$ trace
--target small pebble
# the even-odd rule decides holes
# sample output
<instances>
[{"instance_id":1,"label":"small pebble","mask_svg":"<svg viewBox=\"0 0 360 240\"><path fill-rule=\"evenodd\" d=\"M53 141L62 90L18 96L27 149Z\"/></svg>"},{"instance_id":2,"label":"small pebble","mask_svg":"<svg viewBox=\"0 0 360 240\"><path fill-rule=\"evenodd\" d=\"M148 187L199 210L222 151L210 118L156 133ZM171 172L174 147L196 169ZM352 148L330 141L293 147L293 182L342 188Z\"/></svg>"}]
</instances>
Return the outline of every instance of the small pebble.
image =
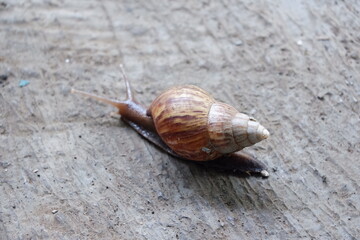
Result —
<instances>
[{"instance_id":1,"label":"small pebble","mask_svg":"<svg viewBox=\"0 0 360 240\"><path fill-rule=\"evenodd\" d=\"M244 43L240 40L235 40L233 43L237 46L240 46Z\"/></svg>"},{"instance_id":2,"label":"small pebble","mask_svg":"<svg viewBox=\"0 0 360 240\"><path fill-rule=\"evenodd\" d=\"M268 178L269 176L269 172L265 170L262 170L260 173L263 178Z\"/></svg>"}]
</instances>

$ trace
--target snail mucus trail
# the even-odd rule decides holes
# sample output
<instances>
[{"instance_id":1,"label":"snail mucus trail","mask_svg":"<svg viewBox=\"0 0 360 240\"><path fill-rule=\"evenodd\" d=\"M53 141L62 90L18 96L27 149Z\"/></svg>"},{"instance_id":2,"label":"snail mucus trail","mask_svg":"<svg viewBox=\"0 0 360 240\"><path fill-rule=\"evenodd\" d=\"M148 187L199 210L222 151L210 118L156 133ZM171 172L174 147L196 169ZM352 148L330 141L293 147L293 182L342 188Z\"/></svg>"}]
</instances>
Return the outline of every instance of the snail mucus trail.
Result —
<instances>
[{"instance_id":1,"label":"snail mucus trail","mask_svg":"<svg viewBox=\"0 0 360 240\"><path fill-rule=\"evenodd\" d=\"M216 101L212 96L202 89L192 85L174 87L160 94L152 103L148 109L145 108L136 101L131 87L122 65L119 66L126 86L126 100L120 101L102 97L74 89L70 91L111 105L117 108L122 120L130 126L146 139L176 158L196 161L208 167L232 173L255 173L267 178L269 174L264 164L259 161L251 155L239 151L245 147L250 146L268 137L270 133L254 119L238 111L230 105Z\"/></svg>"}]
</instances>

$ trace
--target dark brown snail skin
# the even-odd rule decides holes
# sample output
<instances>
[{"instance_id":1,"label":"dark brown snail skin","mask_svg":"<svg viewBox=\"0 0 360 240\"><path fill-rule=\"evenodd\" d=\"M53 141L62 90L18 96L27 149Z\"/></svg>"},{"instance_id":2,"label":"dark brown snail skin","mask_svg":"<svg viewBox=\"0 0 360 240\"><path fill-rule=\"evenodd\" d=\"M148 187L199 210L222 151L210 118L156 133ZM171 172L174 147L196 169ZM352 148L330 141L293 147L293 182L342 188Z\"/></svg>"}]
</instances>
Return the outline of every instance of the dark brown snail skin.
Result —
<instances>
[{"instance_id":1,"label":"dark brown snail skin","mask_svg":"<svg viewBox=\"0 0 360 240\"><path fill-rule=\"evenodd\" d=\"M239 151L245 147L250 146L268 137L270 133L253 118L239 112L231 106L217 101L205 91L195 86L189 85L175 87L165 91L158 96L147 109L140 105L135 99L129 82L121 64L120 66L126 87L127 99L123 101L112 100L74 89L70 92L87 96L111 105L117 108L122 120L130 126L146 139L154 144L169 154L177 158L196 161L207 166L230 172L255 173L265 177L269 176L264 164L248 154Z\"/></svg>"}]
</instances>

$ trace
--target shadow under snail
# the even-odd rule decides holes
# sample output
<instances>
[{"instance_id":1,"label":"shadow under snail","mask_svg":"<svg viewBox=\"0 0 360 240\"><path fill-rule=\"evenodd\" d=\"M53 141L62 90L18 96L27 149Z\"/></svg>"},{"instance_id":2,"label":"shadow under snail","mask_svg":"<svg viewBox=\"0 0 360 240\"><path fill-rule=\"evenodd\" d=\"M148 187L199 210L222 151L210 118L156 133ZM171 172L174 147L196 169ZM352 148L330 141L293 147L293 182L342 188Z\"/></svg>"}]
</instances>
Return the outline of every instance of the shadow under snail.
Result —
<instances>
[{"instance_id":1,"label":"shadow under snail","mask_svg":"<svg viewBox=\"0 0 360 240\"><path fill-rule=\"evenodd\" d=\"M147 110L136 101L129 82L121 64L120 67L126 86L127 99L123 101L114 100L97 96L89 93L73 89L71 91L112 105L117 108L122 120L127 123L135 130L145 138L171 155L177 158L197 161L209 166L228 171L237 171L247 173L255 173L265 177L269 176L263 163L250 155L239 151L269 137L269 132L253 118L239 112L232 106L215 100L210 94L198 87L191 85L173 87L160 94L151 104Z\"/></svg>"}]
</instances>

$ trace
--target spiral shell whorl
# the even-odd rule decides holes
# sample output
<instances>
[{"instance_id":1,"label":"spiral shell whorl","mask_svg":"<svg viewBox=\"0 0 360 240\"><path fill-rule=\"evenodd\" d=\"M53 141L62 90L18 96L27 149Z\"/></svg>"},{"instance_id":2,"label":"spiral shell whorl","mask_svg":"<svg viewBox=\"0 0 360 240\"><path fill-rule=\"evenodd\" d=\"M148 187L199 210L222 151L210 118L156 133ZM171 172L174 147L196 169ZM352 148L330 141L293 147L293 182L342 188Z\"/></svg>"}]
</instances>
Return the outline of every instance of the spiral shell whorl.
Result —
<instances>
[{"instance_id":1,"label":"spiral shell whorl","mask_svg":"<svg viewBox=\"0 0 360 240\"><path fill-rule=\"evenodd\" d=\"M209 139L213 149L223 154L231 153L240 150L236 143L233 135L233 131L232 120L238 112L235 108L227 104L218 102L212 104L208 117L208 125Z\"/></svg>"},{"instance_id":2,"label":"spiral shell whorl","mask_svg":"<svg viewBox=\"0 0 360 240\"><path fill-rule=\"evenodd\" d=\"M256 119L252 118L245 114L239 113L235 115L235 116L232 120L233 130L235 142L236 142L240 149L250 146L267 138L268 138L269 134L268 130L258 123Z\"/></svg>"},{"instance_id":3,"label":"spiral shell whorl","mask_svg":"<svg viewBox=\"0 0 360 240\"><path fill-rule=\"evenodd\" d=\"M265 139L269 136L269 132L253 118L252 118L245 114L239 112L233 107L227 104L219 102L215 102L210 109L208 120L209 119L208 125L210 142L215 150L223 154L235 152L252 145Z\"/></svg>"}]
</instances>

